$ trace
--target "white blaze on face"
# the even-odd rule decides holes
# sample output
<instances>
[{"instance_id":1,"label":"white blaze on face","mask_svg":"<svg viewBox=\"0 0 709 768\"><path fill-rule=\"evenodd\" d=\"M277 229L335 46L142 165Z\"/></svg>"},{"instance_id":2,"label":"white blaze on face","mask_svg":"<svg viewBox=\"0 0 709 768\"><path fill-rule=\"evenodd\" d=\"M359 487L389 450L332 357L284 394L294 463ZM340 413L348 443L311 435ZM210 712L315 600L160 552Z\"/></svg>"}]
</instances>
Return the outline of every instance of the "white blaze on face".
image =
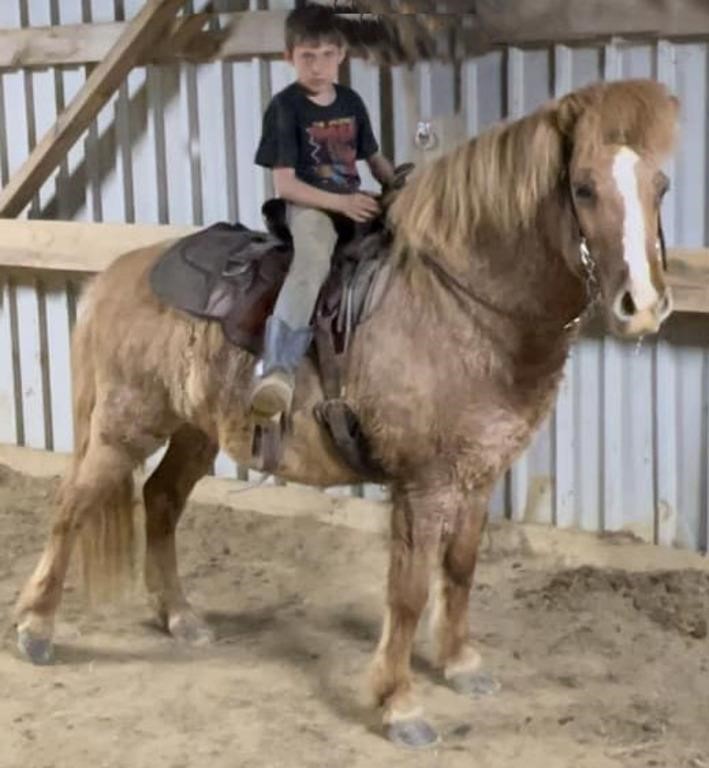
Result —
<instances>
[{"instance_id":1,"label":"white blaze on face","mask_svg":"<svg viewBox=\"0 0 709 768\"><path fill-rule=\"evenodd\" d=\"M630 291L637 309L641 311L655 304L659 298L651 279L646 246L646 227L640 198L636 167L639 160L638 154L626 146L618 150L613 163L613 175L619 190L624 206L623 229L623 245L624 257L629 269Z\"/></svg>"}]
</instances>

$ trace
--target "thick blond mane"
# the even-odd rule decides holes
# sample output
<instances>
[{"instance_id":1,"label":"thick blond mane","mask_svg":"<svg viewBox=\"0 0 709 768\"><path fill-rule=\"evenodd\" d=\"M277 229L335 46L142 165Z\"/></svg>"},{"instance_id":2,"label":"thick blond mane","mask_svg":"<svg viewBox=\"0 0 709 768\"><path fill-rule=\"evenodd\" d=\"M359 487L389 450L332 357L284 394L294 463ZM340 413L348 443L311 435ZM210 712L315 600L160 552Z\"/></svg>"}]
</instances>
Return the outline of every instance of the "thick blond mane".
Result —
<instances>
[{"instance_id":1,"label":"thick blond mane","mask_svg":"<svg viewBox=\"0 0 709 768\"><path fill-rule=\"evenodd\" d=\"M514 123L499 125L468 142L419 171L400 193L388 213L396 233L395 252L422 251L439 254L448 259L462 258L482 226L507 234L532 225L540 202L557 187L562 172L565 138L572 147L575 142L627 144L642 154L650 152L665 156L673 147L676 132L677 102L662 85L646 79L592 85L571 94Z\"/></svg>"},{"instance_id":2,"label":"thick blond mane","mask_svg":"<svg viewBox=\"0 0 709 768\"><path fill-rule=\"evenodd\" d=\"M404 188L390 209L389 216L397 234L397 245L401 248L439 253L458 254L468 249L479 227L485 224L503 231L509 231L530 224L539 202L555 186L561 167L562 156L559 135L550 118L551 114L547 109L511 124L498 126L459 147L419 171Z\"/></svg>"}]
</instances>

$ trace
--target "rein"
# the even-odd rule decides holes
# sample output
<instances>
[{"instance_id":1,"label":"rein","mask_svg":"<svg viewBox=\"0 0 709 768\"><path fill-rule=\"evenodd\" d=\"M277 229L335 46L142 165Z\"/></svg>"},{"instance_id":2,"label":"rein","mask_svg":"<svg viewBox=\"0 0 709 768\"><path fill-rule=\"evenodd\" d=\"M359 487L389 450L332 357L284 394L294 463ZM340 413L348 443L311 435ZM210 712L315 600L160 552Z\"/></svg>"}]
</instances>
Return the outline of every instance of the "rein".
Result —
<instances>
[{"instance_id":1,"label":"rein","mask_svg":"<svg viewBox=\"0 0 709 768\"><path fill-rule=\"evenodd\" d=\"M510 318L512 315L496 306L487 299L482 297L462 282L459 278L426 252L418 253L419 258L436 276L441 283L453 294L461 305L463 297L502 317ZM599 293L596 265L581 229L572 191L569 185L572 210L579 232L579 243L580 261L585 274L585 283L587 302L581 313L563 326L563 330L569 331L578 326L582 319L592 306Z\"/></svg>"},{"instance_id":2,"label":"rein","mask_svg":"<svg viewBox=\"0 0 709 768\"><path fill-rule=\"evenodd\" d=\"M497 307L484 298L475 293L458 278L448 270L438 261L430 256L428 253L423 252L418 255L421 260L436 276L443 285L447 287L457 300L461 303L461 294L470 300L482 306L486 309L499 315L510 318L510 314Z\"/></svg>"}]
</instances>

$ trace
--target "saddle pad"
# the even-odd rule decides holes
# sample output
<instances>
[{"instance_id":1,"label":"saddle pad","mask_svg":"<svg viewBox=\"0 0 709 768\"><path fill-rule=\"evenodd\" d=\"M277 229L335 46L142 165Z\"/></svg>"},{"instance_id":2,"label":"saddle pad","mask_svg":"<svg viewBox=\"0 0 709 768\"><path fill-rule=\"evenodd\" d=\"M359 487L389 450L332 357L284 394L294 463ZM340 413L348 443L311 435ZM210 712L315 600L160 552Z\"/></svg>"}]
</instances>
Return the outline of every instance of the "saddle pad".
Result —
<instances>
[{"instance_id":1,"label":"saddle pad","mask_svg":"<svg viewBox=\"0 0 709 768\"><path fill-rule=\"evenodd\" d=\"M227 337L235 344L257 354L261 352L263 329L266 317L270 314L288 269L292 254L290 247L274 236L251 230L240 224L219 223L179 240L169 247L156 263L150 273L150 285L156 296L166 304L201 318L220 321Z\"/></svg>"}]
</instances>

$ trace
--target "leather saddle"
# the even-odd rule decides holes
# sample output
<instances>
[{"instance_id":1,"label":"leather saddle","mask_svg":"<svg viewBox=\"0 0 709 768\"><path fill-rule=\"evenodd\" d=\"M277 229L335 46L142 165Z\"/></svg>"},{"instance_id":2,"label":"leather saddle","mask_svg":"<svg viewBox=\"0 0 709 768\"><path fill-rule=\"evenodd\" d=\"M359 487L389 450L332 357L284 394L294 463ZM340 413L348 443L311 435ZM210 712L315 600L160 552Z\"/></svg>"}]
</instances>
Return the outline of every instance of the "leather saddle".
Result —
<instances>
[{"instance_id":1,"label":"leather saddle","mask_svg":"<svg viewBox=\"0 0 709 768\"><path fill-rule=\"evenodd\" d=\"M166 304L200 318L220 322L226 337L234 344L258 356L262 353L265 323L272 311L292 259L292 239L288 228L284 201L273 198L261 207L267 231L255 231L241 224L217 223L173 243L159 258L150 273L150 285L156 296ZM310 351L320 373L326 400L316 408L316 417L330 432L337 447L351 466L367 477L381 479L379 471L368 458L366 446L355 417L341 399L341 365L357 324L371 313L383 295L389 271L388 250L390 235L386 228L383 214L366 224L357 224L346 218L332 214L338 237L329 275L319 295L313 315L314 344ZM413 168L410 163L397 169L396 180L382 198L385 206ZM274 455L263 459L264 470L271 468L277 463ZM272 443L271 451L259 437L261 454L277 452Z\"/></svg>"},{"instance_id":2,"label":"leather saddle","mask_svg":"<svg viewBox=\"0 0 709 768\"><path fill-rule=\"evenodd\" d=\"M165 303L202 319L220 321L227 339L257 356L262 353L265 322L272 311L292 259L292 241L287 227L284 202L277 198L266 202L262 209L268 232L252 230L241 224L217 223L175 242L162 254L150 272L150 284L155 295ZM312 321L319 326L324 317L332 318L339 338L358 321L370 280L381 261L386 238L381 219L362 226L333 217L339 237L330 273L319 296ZM342 349L342 340L338 340L336 347Z\"/></svg>"}]
</instances>

